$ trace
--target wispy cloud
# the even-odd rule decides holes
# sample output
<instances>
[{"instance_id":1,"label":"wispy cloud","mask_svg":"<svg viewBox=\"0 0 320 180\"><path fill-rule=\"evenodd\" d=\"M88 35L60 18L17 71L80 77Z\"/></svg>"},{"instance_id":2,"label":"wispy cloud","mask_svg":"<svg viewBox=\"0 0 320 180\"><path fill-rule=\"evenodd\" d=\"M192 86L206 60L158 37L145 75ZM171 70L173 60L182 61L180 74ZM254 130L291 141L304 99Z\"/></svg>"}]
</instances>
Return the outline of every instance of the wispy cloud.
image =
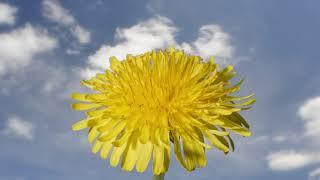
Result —
<instances>
[{"instance_id":1,"label":"wispy cloud","mask_svg":"<svg viewBox=\"0 0 320 180\"><path fill-rule=\"evenodd\" d=\"M320 168L318 168L314 170L309 173L309 179L314 179L318 177L320 177Z\"/></svg>"},{"instance_id":2,"label":"wispy cloud","mask_svg":"<svg viewBox=\"0 0 320 180\"><path fill-rule=\"evenodd\" d=\"M14 137L21 138L26 140L30 140L34 139L34 130L35 126L32 123L15 116L13 117L11 117L7 120L6 125L2 132L7 135L12 136L16 136Z\"/></svg>"},{"instance_id":3,"label":"wispy cloud","mask_svg":"<svg viewBox=\"0 0 320 180\"><path fill-rule=\"evenodd\" d=\"M16 7L9 4L4 3L0 2L0 25L2 24L13 25L15 24L16 18L16 14L18 10Z\"/></svg>"},{"instance_id":4,"label":"wispy cloud","mask_svg":"<svg viewBox=\"0 0 320 180\"><path fill-rule=\"evenodd\" d=\"M68 29L70 32L77 40L80 44L86 44L90 42L91 40L91 35L89 31L85 28L81 26L70 12L61 5L58 1L54 0L44 0L42 3L42 13L44 17L48 19L48 20L58 24Z\"/></svg>"}]
</instances>

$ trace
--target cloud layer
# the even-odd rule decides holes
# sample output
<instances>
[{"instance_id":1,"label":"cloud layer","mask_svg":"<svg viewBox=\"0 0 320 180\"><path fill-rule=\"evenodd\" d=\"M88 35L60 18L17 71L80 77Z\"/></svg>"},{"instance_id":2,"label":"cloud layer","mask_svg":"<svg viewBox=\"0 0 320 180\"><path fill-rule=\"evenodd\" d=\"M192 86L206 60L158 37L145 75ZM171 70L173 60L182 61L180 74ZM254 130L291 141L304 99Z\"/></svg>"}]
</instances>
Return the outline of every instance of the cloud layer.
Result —
<instances>
[{"instance_id":1,"label":"cloud layer","mask_svg":"<svg viewBox=\"0 0 320 180\"><path fill-rule=\"evenodd\" d=\"M88 67L83 72L84 77L90 77L98 71L105 69L109 67L109 59L112 55L120 59L124 59L127 54L132 54L134 55L155 49L164 48L169 46L173 46L185 50L186 52L200 55L205 59L213 55L222 58L231 58L233 54L233 48L230 42L231 37L218 25L212 24L200 27L198 36L196 40L189 43L185 42L179 43L176 38L176 34L180 31L179 30L170 19L161 16L157 16L140 22L128 28L117 28L115 35L115 42L113 46L110 43L102 45L96 52L88 57Z\"/></svg>"},{"instance_id":2,"label":"cloud layer","mask_svg":"<svg viewBox=\"0 0 320 180\"><path fill-rule=\"evenodd\" d=\"M303 145L302 149L281 150L277 152L271 152L266 158L268 162L269 167L273 170L282 171L293 170L314 164L320 164L320 155L319 151L309 146L302 144L308 142L312 142L313 139L317 141L320 137L320 97L314 97L307 100L299 107L298 111L298 115L302 118L304 125L304 131L300 135L304 141L297 142ZM315 170L309 173L309 177L314 177L319 176L319 170Z\"/></svg>"}]
</instances>

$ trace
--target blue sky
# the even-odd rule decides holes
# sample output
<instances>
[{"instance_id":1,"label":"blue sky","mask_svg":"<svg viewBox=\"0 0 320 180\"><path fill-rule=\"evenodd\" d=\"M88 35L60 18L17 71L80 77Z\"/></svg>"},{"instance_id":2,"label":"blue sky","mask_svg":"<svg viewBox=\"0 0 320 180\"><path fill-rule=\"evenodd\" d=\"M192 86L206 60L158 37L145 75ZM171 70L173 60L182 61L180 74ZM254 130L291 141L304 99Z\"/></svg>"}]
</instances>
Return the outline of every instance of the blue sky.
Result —
<instances>
[{"instance_id":1,"label":"blue sky","mask_svg":"<svg viewBox=\"0 0 320 180\"><path fill-rule=\"evenodd\" d=\"M36 0L32 1L14 0L1 0L0 5L0 133L0 180L75 179L151 179L151 169L144 174L122 172L121 168L111 168L109 163L92 154L84 132L71 132L71 124L82 118L83 114L70 111L70 92L85 90L79 86L79 81L108 67L108 58L113 55L122 58L128 53L137 54L148 50L174 46L205 57L215 55L221 64L233 64L241 77L247 78L241 93L256 93L257 102L252 110L243 114L252 126L253 136L249 138L236 137L236 151L226 156L215 150L207 152L208 166L188 174L173 158L166 179L222 179L226 180L253 179L299 180L304 179L316 180L320 178L320 123L320 80L319 65L320 19L319 2L315 0L297 1L282 0L257 1L251 0L235 1L197 0L147 0L125 1L108 0L74 1Z\"/></svg>"}]
</instances>

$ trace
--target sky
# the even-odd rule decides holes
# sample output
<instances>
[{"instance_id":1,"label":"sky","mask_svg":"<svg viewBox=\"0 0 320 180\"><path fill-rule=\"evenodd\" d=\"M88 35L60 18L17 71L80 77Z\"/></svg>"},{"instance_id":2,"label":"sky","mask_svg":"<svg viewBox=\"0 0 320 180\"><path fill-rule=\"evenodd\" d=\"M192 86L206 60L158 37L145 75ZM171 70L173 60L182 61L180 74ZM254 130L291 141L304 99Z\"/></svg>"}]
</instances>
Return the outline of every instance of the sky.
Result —
<instances>
[{"instance_id":1,"label":"sky","mask_svg":"<svg viewBox=\"0 0 320 180\"><path fill-rule=\"evenodd\" d=\"M190 173L185 171L173 157L166 179L210 179L237 180L241 179L278 180L288 179L297 180L320 180L320 99L319 47L320 37L320 2L315 0L298 1L284 0L280 1L276 0L263 1L255 0L230 1L208 0L138 0L134 1L112 0L63 0L35 0L31 1L17 0L0 0L0 175L0 180L115 179L151 179L152 175L150 167L145 174L123 172L120 167L112 168L108 162L91 153L91 147L87 141L85 132L71 132L71 125L85 116L80 113L72 111L70 107L72 92L82 92L86 91L79 83L81 79L86 79L109 67L108 57L124 58L126 54L138 54L146 51L172 46L190 53L200 55L204 58L214 55L221 65L233 64L240 77L246 78L241 94L255 93L257 101L252 110L243 113L250 124L253 135L248 138L233 136L236 141L236 151L227 155L212 149L207 152L208 166Z\"/></svg>"}]
</instances>

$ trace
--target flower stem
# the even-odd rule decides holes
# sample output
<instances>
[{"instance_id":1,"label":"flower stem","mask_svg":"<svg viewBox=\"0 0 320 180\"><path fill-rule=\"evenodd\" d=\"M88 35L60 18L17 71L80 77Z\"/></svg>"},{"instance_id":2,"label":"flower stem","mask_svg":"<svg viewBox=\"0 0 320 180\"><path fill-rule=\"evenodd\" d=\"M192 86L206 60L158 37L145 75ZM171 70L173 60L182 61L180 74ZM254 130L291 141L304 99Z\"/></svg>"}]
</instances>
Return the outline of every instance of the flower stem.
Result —
<instances>
[{"instance_id":1,"label":"flower stem","mask_svg":"<svg viewBox=\"0 0 320 180\"><path fill-rule=\"evenodd\" d=\"M158 175L154 175L152 180L164 180L165 174L166 173L162 173Z\"/></svg>"}]
</instances>

